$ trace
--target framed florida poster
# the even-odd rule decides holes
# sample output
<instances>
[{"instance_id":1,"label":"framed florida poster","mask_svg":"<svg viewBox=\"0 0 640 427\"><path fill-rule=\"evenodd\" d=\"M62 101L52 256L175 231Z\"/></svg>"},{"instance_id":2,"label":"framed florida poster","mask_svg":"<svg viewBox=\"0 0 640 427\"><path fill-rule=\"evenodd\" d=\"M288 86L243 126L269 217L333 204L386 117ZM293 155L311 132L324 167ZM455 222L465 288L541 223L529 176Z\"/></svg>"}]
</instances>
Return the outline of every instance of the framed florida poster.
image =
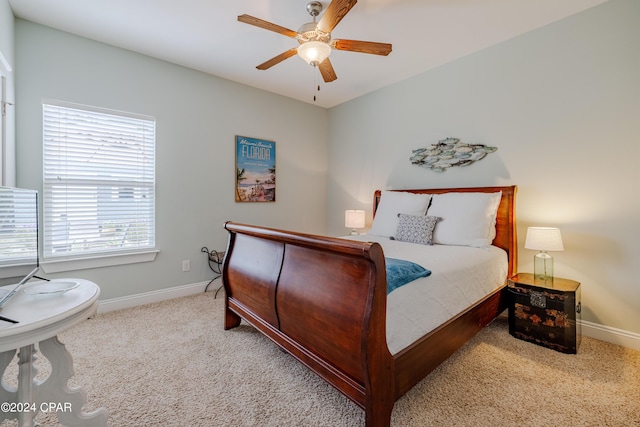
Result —
<instances>
[{"instance_id":1,"label":"framed florida poster","mask_svg":"<svg viewBox=\"0 0 640 427\"><path fill-rule=\"evenodd\" d=\"M274 202L276 199L276 155L275 142L254 138L236 135L235 139L236 147L236 185L235 198L236 202Z\"/></svg>"}]
</instances>

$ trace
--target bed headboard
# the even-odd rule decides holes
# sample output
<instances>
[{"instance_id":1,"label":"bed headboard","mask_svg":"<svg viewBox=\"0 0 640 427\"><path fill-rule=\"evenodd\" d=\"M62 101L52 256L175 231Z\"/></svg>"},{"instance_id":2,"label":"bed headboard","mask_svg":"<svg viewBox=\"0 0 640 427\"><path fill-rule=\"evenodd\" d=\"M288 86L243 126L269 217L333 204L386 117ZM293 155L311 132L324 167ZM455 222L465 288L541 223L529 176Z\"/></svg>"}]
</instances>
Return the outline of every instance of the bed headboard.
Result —
<instances>
[{"instance_id":1,"label":"bed headboard","mask_svg":"<svg viewBox=\"0 0 640 427\"><path fill-rule=\"evenodd\" d=\"M452 192L479 192L492 193L502 191L502 197L497 211L496 228L496 236L492 244L503 249L507 252L509 261L509 269L508 273L510 277L517 272L517 234L515 212L515 199L517 190L517 186L511 186L478 187L456 188L421 189L391 190L422 194L438 194ZM381 196L381 190L376 190L374 194L373 207L373 215L375 215Z\"/></svg>"}]
</instances>

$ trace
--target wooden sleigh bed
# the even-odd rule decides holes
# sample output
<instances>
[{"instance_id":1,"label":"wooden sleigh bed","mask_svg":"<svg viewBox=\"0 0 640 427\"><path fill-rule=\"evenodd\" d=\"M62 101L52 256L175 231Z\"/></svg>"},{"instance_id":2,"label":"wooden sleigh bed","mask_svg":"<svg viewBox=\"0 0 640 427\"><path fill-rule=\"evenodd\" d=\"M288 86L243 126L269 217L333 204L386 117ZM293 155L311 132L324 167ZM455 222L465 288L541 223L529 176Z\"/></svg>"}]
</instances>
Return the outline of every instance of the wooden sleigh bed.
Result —
<instances>
[{"instance_id":1,"label":"wooden sleigh bed","mask_svg":"<svg viewBox=\"0 0 640 427\"><path fill-rule=\"evenodd\" d=\"M388 350L386 332L387 286L384 252L379 244L298 233L229 222L224 225L230 234L222 275L225 292L225 329L234 328L245 320L350 399L364 409L367 427L389 426L394 403L490 322L506 308L506 279L516 273L517 255L515 212L516 186L497 187L403 190L411 193L432 194L463 192L502 193L496 216L496 234L492 244L506 251L508 266L504 284L483 299L393 355ZM378 206L381 192L377 191L374 198L374 216Z\"/></svg>"}]
</instances>

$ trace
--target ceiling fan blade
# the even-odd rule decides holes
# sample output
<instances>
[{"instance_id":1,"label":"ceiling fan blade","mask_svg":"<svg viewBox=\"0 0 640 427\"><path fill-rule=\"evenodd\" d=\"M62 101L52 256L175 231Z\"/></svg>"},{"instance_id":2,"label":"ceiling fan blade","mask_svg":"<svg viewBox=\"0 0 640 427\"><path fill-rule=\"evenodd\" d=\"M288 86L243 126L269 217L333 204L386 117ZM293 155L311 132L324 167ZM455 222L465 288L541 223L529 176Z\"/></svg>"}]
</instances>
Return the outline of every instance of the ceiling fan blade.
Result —
<instances>
[{"instance_id":1,"label":"ceiling fan blade","mask_svg":"<svg viewBox=\"0 0 640 427\"><path fill-rule=\"evenodd\" d=\"M297 48L293 48L280 54L275 57L270 59L259 65L256 68L260 70L266 70L275 65L297 54Z\"/></svg>"},{"instance_id":2,"label":"ceiling fan blade","mask_svg":"<svg viewBox=\"0 0 640 427\"><path fill-rule=\"evenodd\" d=\"M337 77L330 61L327 57L323 62L318 65L319 70L322 76L324 81L327 83L331 82L337 79Z\"/></svg>"},{"instance_id":3,"label":"ceiling fan blade","mask_svg":"<svg viewBox=\"0 0 640 427\"><path fill-rule=\"evenodd\" d=\"M338 50L343 50L371 54L387 56L392 50L392 45L387 43L383 43L354 40L346 40L336 39L331 42L332 47Z\"/></svg>"},{"instance_id":4,"label":"ceiling fan blade","mask_svg":"<svg viewBox=\"0 0 640 427\"><path fill-rule=\"evenodd\" d=\"M261 19L245 14L237 16L238 21L252 25L284 35L288 37L295 38L298 34L297 32Z\"/></svg>"},{"instance_id":5,"label":"ceiling fan blade","mask_svg":"<svg viewBox=\"0 0 640 427\"><path fill-rule=\"evenodd\" d=\"M357 0L333 0L329 5L318 23L317 28L326 33L330 33L349 11L356 4Z\"/></svg>"}]
</instances>

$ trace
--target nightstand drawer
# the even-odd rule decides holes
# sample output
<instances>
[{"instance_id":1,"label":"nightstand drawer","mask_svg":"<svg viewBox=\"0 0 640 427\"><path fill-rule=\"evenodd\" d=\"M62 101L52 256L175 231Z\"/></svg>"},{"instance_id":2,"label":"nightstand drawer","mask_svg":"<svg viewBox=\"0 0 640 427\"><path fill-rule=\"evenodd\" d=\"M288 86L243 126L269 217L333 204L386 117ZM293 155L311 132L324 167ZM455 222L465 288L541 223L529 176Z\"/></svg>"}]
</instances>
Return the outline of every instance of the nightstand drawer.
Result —
<instances>
[{"instance_id":1,"label":"nightstand drawer","mask_svg":"<svg viewBox=\"0 0 640 427\"><path fill-rule=\"evenodd\" d=\"M579 345L581 336L580 326L578 322L581 310L580 303L580 283L557 278L551 283L539 283L533 280L533 275L520 274L510 279L508 288L510 301L509 306L509 333L515 337L562 352L575 354Z\"/></svg>"}]
</instances>

